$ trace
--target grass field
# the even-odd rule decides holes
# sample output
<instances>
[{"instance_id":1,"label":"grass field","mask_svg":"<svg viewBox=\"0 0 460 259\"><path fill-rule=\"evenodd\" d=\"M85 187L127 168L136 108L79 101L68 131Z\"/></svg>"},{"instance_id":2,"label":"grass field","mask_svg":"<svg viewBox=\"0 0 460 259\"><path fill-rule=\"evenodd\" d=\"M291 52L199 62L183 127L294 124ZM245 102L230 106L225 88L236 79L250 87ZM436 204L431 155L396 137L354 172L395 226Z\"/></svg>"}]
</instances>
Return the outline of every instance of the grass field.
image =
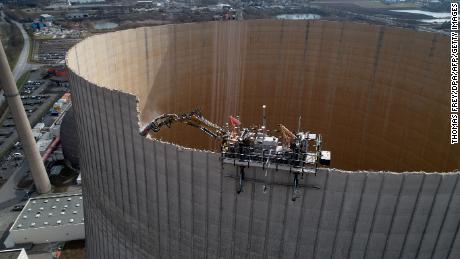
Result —
<instances>
[{"instance_id":1,"label":"grass field","mask_svg":"<svg viewBox=\"0 0 460 259\"><path fill-rule=\"evenodd\" d=\"M405 2L390 4L386 4L380 1L358 1L352 3L354 4L364 8L383 9L391 9L410 8L415 8L419 6L416 3L412 2Z\"/></svg>"},{"instance_id":2,"label":"grass field","mask_svg":"<svg viewBox=\"0 0 460 259\"><path fill-rule=\"evenodd\" d=\"M0 38L2 42L4 48L11 68L13 70L16 64L21 52L24 42L22 35L18 27L11 23L4 22L0 22Z\"/></svg>"},{"instance_id":3,"label":"grass field","mask_svg":"<svg viewBox=\"0 0 460 259\"><path fill-rule=\"evenodd\" d=\"M19 91L21 91L22 88L28 80L30 75L30 71L26 71L26 72L22 74L20 78L17 80L16 84Z\"/></svg>"}]
</instances>

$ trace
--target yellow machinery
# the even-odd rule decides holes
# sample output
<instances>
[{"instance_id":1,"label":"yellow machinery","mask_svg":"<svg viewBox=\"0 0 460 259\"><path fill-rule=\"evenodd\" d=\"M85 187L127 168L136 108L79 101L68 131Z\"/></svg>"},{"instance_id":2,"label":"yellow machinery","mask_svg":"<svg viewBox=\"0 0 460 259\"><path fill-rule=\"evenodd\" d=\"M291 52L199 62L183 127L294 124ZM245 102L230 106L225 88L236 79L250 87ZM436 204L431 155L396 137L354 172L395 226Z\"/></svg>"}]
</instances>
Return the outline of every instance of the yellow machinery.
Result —
<instances>
[{"instance_id":1,"label":"yellow machinery","mask_svg":"<svg viewBox=\"0 0 460 259\"><path fill-rule=\"evenodd\" d=\"M281 124L278 125L280 130L281 135L280 142L277 137L268 135L266 128L265 106L263 106L263 123L262 127L248 128L241 127L239 120L230 116L231 131L227 126L225 129L209 121L197 110L179 115L175 114L164 114L156 118L142 129L140 133L144 137L150 132L157 132L164 127L170 127L173 123L180 122L198 128L210 136L221 141L221 161L226 164L231 164L240 168L239 176L240 180L240 185L237 191L239 194L243 189L244 179L244 168L249 167L259 167L265 170L270 169L285 171L294 174L293 193L293 201L297 196L299 186L299 176L310 173L317 174L318 164L325 165L330 165L330 151L322 151L322 140L321 135L309 132L302 132L292 133L288 128Z\"/></svg>"}]
</instances>

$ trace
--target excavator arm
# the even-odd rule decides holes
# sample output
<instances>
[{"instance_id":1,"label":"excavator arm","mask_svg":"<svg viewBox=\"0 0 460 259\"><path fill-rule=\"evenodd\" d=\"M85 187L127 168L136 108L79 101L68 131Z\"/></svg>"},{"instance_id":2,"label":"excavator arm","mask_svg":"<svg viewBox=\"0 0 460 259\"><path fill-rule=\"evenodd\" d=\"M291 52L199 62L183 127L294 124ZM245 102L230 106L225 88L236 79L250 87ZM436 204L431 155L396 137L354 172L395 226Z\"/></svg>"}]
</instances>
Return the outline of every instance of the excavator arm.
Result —
<instances>
[{"instance_id":1,"label":"excavator arm","mask_svg":"<svg viewBox=\"0 0 460 259\"><path fill-rule=\"evenodd\" d=\"M209 121L197 110L196 110L189 113L185 113L180 115L172 114L164 114L156 118L148 124L141 130L140 135L145 136L151 131L158 132L161 128L165 126L170 127L172 123L181 122L191 126L198 128L210 136L222 140L226 140L228 136L228 132L223 129L217 125Z\"/></svg>"},{"instance_id":2,"label":"excavator arm","mask_svg":"<svg viewBox=\"0 0 460 259\"><path fill-rule=\"evenodd\" d=\"M227 126L223 128L209 121L197 110L179 115L175 114L164 114L156 118L145 126L140 132L140 135L145 136L152 132L157 132L165 127L169 127L174 123L180 122L197 128L212 137L221 141L221 145L222 163L230 164L239 167L239 186L236 193L242 192L245 180L245 168L252 166L263 168L266 178L268 169L273 169L274 171L283 170L293 174L293 188L292 201L297 198L301 187L299 176L308 173L318 173L318 165L330 165L331 156L329 151L322 151L322 140L321 135L308 132L300 132L300 126L295 134L282 124L278 125L281 136L281 146L278 140L278 138L267 134L265 112L265 106L263 106L263 125L259 128L255 127L251 128L242 128L238 117L230 116L230 122L232 129ZM267 188L264 184L264 193ZM315 149L309 148L313 145ZM266 184L270 184L268 180Z\"/></svg>"},{"instance_id":3,"label":"excavator arm","mask_svg":"<svg viewBox=\"0 0 460 259\"><path fill-rule=\"evenodd\" d=\"M201 115L202 114L197 111L193 112L182 117L182 122L186 123L187 124L198 128L204 132L212 137L220 139L224 139L228 136L228 132L223 129L217 125L209 121Z\"/></svg>"},{"instance_id":4,"label":"excavator arm","mask_svg":"<svg viewBox=\"0 0 460 259\"><path fill-rule=\"evenodd\" d=\"M168 128L172 125L171 124L179 120L179 117L175 114L163 114L155 119L144 127L140 132L140 135L145 136L151 131L156 132L158 132L162 127L167 126Z\"/></svg>"}]
</instances>

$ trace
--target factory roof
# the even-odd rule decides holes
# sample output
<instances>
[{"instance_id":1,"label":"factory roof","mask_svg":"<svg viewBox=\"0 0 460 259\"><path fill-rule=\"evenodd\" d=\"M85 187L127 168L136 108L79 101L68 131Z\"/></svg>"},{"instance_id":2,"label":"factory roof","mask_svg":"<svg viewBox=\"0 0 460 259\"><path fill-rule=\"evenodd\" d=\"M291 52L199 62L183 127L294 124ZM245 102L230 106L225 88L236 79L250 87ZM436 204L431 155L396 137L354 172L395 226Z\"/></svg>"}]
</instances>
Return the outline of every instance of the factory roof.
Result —
<instances>
[{"instance_id":1,"label":"factory roof","mask_svg":"<svg viewBox=\"0 0 460 259\"><path fill-rule=\"evenodd\" d=\"M32 198L28 201L13 225L11 231L35 228L41 228L77 224L84 224L82 193L76 194L69 194Z\"/></svg>"},{"instance_id":2,"label":"factory roof","mask_svg":"<svg viewBox=\"0 0 460 259\"><path fill-rule=\"evenodd\" d=\"M26 257L19 257L22 255L26 255L24 248L19 248L21 249L14 249L4 250L0 251L0 259L9 259L24 258L28 258Z\"/></svg>"}]
</instances>

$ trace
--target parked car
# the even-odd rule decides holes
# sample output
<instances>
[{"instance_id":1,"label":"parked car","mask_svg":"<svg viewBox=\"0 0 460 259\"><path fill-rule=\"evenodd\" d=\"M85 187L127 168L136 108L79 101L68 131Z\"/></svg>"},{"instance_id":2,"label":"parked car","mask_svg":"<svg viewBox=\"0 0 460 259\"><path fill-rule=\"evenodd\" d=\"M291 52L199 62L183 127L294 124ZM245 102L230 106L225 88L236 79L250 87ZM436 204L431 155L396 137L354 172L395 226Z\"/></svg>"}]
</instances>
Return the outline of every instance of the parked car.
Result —
<instances>
[{"instance_id":1,"label":"parked car","mask_svg":"<svg viewBox=\"0 0 460 259\"><path fill-rule=\"evenodd\" d=\"M20 153L15 153L12 155L14 159L22 159L24 156Z\"/></svg>"},{"instance_id":2,"label":"parked car","mask_svg":"<svg viewBox=\"0 0 460 259\"><path fill-rule=\"evenodd\" d=\"M11 211L22 211L22 210L24 207L24 205L15 205Z\"/></svg>"}]
</instances>

